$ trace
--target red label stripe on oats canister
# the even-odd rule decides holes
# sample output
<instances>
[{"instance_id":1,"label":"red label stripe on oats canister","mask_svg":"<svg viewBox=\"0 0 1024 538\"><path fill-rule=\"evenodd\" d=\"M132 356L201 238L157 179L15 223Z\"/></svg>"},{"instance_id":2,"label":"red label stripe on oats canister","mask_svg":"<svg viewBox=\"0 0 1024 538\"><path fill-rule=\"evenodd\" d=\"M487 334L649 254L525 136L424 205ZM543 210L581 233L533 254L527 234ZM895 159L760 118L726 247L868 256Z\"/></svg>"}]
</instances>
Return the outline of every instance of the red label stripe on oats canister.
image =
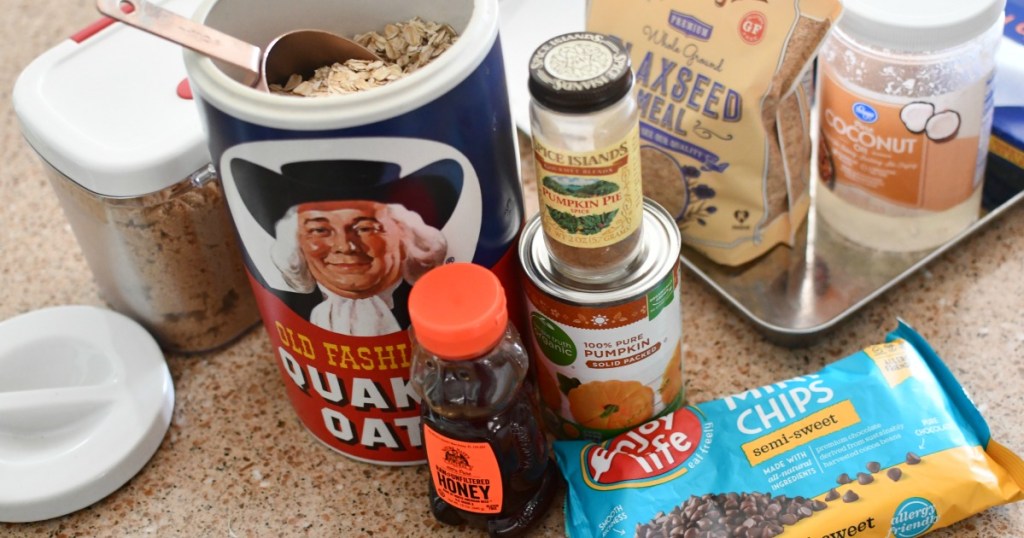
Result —
<instances>
[{"instance_id":1,"label":"red label stripe on oats canister","mask_svg":"<svg viewBox=\"0 0 1024 538\"><path fill-rule=\"evenodd\" d=\"M545 425L554 436L563 439L603 439L681 407L684 400L681 335L680 276L678 258L680 240L674 222L661 207L646 200L643 218L643 253L622 279L601 284L574 282L552 268L538 218L527 224L519 246L529 318L530 363L540 389Z\"/></svg>"}]
</instances>

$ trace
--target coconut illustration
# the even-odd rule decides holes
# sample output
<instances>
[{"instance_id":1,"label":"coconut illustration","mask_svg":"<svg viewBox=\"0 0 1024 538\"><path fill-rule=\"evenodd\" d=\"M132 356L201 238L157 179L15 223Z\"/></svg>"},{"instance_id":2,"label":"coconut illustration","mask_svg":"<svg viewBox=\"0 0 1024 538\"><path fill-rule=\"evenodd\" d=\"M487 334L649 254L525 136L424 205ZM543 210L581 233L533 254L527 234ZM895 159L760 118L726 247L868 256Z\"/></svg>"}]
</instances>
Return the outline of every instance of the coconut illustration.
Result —
<instances>
[{"instance_id":1,"label":"coconut illustration","mask_svg":"<svg viewBox=\"0 0 1024 538\"><path fill-rule=\"evenodd\" d=\"M904 106L900 112L900 118L908 131L915 134L919 134L925 131L927 122L934 115L934 105L926 102L911 102Z\"/></svg>"},{"instance_id":2,"label":"coconut illustration","mask_svg":"<svg viewBox=\"0 0 1024 538\"><path fill-rule=\"evenodd\" d=\"M955 137L958 132L961 121L960 115L954 111L947 110L935 114L926 122L925 131L928 138L936 142L945 142Z\"/></svg>"}]
</instances>

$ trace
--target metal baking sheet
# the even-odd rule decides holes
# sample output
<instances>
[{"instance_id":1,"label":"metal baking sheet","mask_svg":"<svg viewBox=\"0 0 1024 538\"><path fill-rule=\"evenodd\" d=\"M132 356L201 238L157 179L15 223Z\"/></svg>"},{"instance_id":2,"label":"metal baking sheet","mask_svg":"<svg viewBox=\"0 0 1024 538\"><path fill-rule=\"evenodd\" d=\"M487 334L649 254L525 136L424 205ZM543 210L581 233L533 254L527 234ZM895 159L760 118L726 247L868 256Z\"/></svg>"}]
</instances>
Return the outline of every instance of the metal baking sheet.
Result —
<instances>
[{"instance_id":1,"label":"metal baking sheet","mask_svg":"<svg viewBox=\"0 0 1024 538\"><path fill-rule=\"evenodd\" d=\"M812 208L793 248L780 245L755 262L736 268L715 264L696 251L684 246L681 253L681 262L726 300L771 340L781 345L796 347L808 345L838 326L861 308L985 226L1024 198L1024 191L1018 191L1011 198L989 211L982 209L976 222L947 243L931 251L908 253L887 253L866 248L848 240L818 218Z\"/></svg>"}]
</instances>

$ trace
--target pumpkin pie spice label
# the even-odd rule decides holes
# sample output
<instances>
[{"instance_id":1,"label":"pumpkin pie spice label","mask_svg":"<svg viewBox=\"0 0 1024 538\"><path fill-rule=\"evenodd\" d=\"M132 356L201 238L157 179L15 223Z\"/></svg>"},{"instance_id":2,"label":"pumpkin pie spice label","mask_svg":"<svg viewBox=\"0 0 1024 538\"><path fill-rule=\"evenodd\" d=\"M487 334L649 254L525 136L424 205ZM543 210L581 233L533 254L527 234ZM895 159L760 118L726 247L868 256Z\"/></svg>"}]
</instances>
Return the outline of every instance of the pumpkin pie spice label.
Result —
<instances>
[{"instance_id":1,"label":"pumpkin pie spice label","mask_svg":"<svg viewBox=\"0 0 1024 538\"><path fill-rule=\"evenodd\" d=\"M646 292L625 303L607 306L578 305L549 296L529 282L525 283L535 370L540 389L545 422L551 432L561 439L603 439L678 409L683 401L681 342L681 316L679 276L677 268Z\"/></svg>"},{"instance_id":2,"label":"pumpkin pie spice label","mask_svg":"<svg viewBox=\"0 0 1024 538\"><path fill-rule=\"evenodd\" d=\"M643 201L639 152L639 131L637 127L617 144L591 152L569 152L546 145L542 140L534 140L534 147L542 225L547 236L565 245L580 248L598 248L614 244L629 236L641 225Z\"/></svg>"}]
</instances>

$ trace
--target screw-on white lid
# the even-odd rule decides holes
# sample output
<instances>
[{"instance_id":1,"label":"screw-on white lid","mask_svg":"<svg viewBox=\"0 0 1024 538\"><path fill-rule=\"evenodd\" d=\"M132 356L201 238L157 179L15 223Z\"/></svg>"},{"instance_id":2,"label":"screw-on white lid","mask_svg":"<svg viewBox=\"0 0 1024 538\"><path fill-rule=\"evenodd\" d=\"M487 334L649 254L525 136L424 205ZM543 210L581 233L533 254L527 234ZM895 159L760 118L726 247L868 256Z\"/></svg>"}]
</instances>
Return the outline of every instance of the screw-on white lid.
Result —
<instances>
[{"instance_id":1,"label":"screw-on white lid","mask_svg":"<svg viewBox=\"0 0 1024 538\"><path fill-rule=\"evenodd\" d=\"M61 516L93 504L121 487L143 468L159 447L169 426L174 402L172 379L157 342L142 326L125 316L109 310L88 306L63 306L34 311L0 322L0 429L0 522L31 522Z\"/></svg>"},{"instance_id":2,"label":"screw-on white lid","mask_svg":"<svg viewBox=\"0 0 1024 538\"><path fill-rule=\"evenodd\" d=\"M130 197L152 193L179 182L210 161L209 154L195 102L179 95L179 87L186 76L181 47L167 41L121 23L114 23L93 34L82 32L40 55L19 76L13 94L13 102L24 136L43 160L90 191L109 197ZM191 16L199 0L155 0L154 3L185 16Z\"/></svg>"},{"instance_id":3,"label":"screw-on white lid","mask_svg":"<svg viewBox=\"0 0 1024 538\"><path fill-rule=\"evenodd\" d=\"M914 52L936 51L962 44L980 35L1001 19L1006 0L843 0L843 14L838 24L841 30L862 43L880 48Z\"/></svg>"}]
</instances>

